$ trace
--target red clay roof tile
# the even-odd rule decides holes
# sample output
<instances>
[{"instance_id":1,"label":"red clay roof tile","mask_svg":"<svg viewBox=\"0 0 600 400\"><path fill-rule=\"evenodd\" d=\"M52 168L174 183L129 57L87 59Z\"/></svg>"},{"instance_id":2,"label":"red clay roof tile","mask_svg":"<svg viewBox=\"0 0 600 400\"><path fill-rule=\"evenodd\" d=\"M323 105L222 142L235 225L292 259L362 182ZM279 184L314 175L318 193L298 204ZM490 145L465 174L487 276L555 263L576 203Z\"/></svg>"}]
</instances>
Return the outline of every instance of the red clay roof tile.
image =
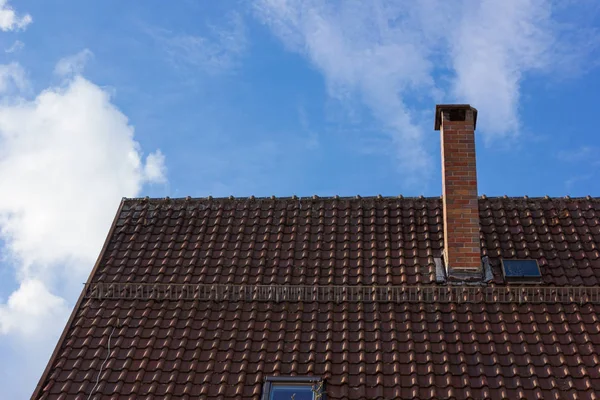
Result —
<instances>
[{"instance_id":1,"label":"red clay roof tile","mask_svg":"<svg viewBox=\"0 0 600 400\"><path fill-rule=\"evenodd\" d=\"M600 303L389 302L246 301L119 299L83 297L35 395L38 399L87 398L100 377L92 398L261 398L263 378L273 375L315 375L324 377L328 399L437 398L594 399L600 384ZM443 248L442 204L439 198L289 199L251 199L125 200L90 283L161 283L265 285L435 285L435 259ZM499 266L500 258L537 258L545 286L598 286L600 282L600 199L482 198L480 204L482 255L488 256L495 277L491 285L504 286ZM107 360L109 336L111 351Z\"/></svg>"}]
</instances>

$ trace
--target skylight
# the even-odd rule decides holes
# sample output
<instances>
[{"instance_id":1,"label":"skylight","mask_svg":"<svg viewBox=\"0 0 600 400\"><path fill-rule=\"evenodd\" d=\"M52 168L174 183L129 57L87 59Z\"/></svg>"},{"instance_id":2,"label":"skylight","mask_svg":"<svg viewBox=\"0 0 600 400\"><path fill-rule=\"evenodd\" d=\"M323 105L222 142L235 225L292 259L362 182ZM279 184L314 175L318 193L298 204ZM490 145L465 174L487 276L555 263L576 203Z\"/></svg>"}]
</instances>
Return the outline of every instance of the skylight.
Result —
<instances>
[{"instance_id":1,"label":"skylight","mask_svg":"<svg viewBox=\"0 0 600 400\"><path fill-rule=\"evenodd\" d=\"M275 377L266 377L263 389L262 400L325 400L325 394L323 386L324 382L321 377L307 376L279 376Z\"/></svg>"},{"instance_id":2,"label":"skylight","mask_svg":"<svg viewBox=\"0 0 600 400\"><path fill-rule=\"evenodd\" d=\"M537 260L527 259L502 259L502 270L504 278L506 282L531 283L537 283L541 282L542 278Z\"/></svg>"}]
</instances>

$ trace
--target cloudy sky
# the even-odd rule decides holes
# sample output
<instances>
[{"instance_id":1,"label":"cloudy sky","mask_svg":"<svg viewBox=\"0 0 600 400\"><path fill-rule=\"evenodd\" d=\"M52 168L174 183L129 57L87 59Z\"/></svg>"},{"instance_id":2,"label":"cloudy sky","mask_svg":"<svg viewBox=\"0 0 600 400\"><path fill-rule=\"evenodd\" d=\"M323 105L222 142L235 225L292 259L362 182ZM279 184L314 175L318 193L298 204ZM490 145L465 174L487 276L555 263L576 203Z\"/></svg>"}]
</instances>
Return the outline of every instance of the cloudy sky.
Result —
<instances>
[{"instance_id":1,"label":"cloudy sky","mask_svg":"<svg viewBox=\"0 0 600 400\"><path fill-rule=\"evenodd\" d=\"M122 196L170 196L371 195L440 196L439 135L433 129L435 103L469 103L479 109L477 140L480 193L489 195L570 196L600 195L600 141L596 132L600 78L600 4L596 1L492 0L363 2L281 1L163 2L0 0L0 360L0 397L17 399L30 396L95 261Z\"/></svg>"}]
</instances>

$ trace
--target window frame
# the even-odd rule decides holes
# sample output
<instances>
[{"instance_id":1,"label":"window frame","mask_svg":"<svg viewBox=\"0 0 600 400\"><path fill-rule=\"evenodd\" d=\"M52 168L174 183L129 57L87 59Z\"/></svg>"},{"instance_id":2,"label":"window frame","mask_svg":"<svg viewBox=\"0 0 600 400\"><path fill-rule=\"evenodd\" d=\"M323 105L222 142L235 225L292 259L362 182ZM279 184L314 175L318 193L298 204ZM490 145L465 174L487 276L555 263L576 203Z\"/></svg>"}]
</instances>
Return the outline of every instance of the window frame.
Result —
<instances>
[{"instance_id":1,"label":"window frame","mask_svg":"<svg viewBox=\"0 0 600 400\"><path fill-rule=\"evenodd\" d=\"M321 387L322 395L320 400L326 400L325 383L323 378L319 376L267 376L263 384L263 390L261 400L269 400L271 392L272 387L278 385L288 385L307 386L312 387L316 383L322 382L323 383Z\"/></svg>"}]
</instances>

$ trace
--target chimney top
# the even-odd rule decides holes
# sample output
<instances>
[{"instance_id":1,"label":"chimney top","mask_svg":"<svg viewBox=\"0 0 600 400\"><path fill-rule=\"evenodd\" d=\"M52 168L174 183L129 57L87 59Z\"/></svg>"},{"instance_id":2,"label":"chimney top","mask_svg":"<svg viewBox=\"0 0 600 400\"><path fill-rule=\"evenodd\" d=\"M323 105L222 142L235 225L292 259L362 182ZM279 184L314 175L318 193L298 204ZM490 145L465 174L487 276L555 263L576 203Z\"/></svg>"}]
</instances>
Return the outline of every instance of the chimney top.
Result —
<instances>
[{"instance_id":1,"label":"chimney top","mask_svg":"<svg viewBox=\"0 0 600 400\"><path fill-rule=\"evenodd\" d=\"M473 129L475 130L476 126L477 116L477 109L476 109L468 104L442 104L436 105L435 118L435 122L434 129L439 132L442 121L441 113L448 111L449 113L449 117L451 121L464 121L466 117L466 110L472 110L473 114Z\"/></svg>"}]
</instances>

